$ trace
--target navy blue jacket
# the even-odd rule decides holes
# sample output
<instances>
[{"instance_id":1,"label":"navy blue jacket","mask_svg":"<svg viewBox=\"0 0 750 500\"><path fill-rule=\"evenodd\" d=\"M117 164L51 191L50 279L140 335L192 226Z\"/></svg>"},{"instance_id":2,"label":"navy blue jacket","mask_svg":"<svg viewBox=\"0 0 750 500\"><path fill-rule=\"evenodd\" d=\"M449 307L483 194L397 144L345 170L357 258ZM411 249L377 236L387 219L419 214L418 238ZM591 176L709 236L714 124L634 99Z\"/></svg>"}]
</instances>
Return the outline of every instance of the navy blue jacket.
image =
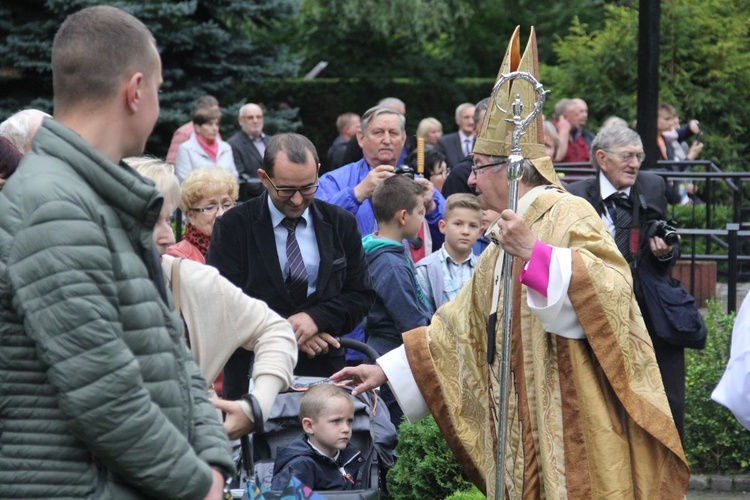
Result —
<instances>
[{"instance_id":1,"label":"navy blue jacket","mask_svg":"<svg viewBox=\"0 0 750 500\"><path fill-rule=\"evenodd\" d=\"M278 451L274 465L274 475L272 481L271 489L275 491L282 490L288 485L292 475L306 485L317 491L350 490L361 489L362 483L360 471L364 462L364 456L350 444L340 452L336 460L321 454L312 448L308 441L307 436L303 435L291 442L289 446ZM343 476L340 470L342 467L352 479L351 481Z\"/></svg>"},{"instance_id":2,"label":"navy blue jacket","mask_svg":"<svg viewBox=\"0 0 750 500\"><path fill-rule=\"evenodd\" d=\"M414 328L427 325L432 315L423 300L416 277L416 271L402 244L370 235L363 239L363 245L377 298L366 319L365 331L368 345L372 346L381 355L403 344L401 334Z\"/></svg>"}]
</instances>

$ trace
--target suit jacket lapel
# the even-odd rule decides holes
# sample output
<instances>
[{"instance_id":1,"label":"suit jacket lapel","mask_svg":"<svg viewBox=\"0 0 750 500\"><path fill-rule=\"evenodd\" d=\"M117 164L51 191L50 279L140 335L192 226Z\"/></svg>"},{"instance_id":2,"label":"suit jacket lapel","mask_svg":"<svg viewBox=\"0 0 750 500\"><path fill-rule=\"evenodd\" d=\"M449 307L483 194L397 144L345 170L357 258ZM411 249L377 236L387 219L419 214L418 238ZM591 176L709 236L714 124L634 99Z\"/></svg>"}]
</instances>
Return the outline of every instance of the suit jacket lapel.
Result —
<instances>
[{"instance_id":1,"label":"suit jacket lapel","mask_svg":"<svg viewBox=\"0 0 750 500\"><path fill-rule=\"evenodd\" d=\"M246 144L246 148L249 154L257 161L259 165L262 165L262 158L259 151L254 144L253 141L247 134L243 133L243 137Z\"/></svg>"},{"instance_id":2,"label":"suit jacket lapel","mask_svg":"<svg viewBox=\"0 0 750 500\"><path fill-rule=\"evenodd\" d=\"M601 171L595 177L587 189L587 195L589 200L595 208L600 216L604 213L604 209L605 209L600 190L600 179Z\"/></svg>"},{"instance_id":3,"label":"suit jacket lapel","mask_svg":"<svg viewBox=\"0 0 750 500\"><path fill-rule=\"evenodd\" d=\"M319 250L320 258L316 294L326 288L332 271L333 251L333 229L330 223L323 219L321 212L317 209L317 201L313 201L311 208L313 217L315 232Z\"/></svg>"},{"instance_id":4,"label":"suit jacket lapel","mask_svg":"<svg viewBox=\"0 0 750 500\"><path fill-rule=\"evenodd\" d=\"M294 302L285 285L282 272L278 258L275 239L274 230L272 226L270 212L268 208L266 196L262 196L259 205L253 225L253 231L259 250L258 254L260 255L263 265L268 271L271 283L277 290L279 296L284 298L290 305L295 306Z\"/></svg>"}]
</instances>

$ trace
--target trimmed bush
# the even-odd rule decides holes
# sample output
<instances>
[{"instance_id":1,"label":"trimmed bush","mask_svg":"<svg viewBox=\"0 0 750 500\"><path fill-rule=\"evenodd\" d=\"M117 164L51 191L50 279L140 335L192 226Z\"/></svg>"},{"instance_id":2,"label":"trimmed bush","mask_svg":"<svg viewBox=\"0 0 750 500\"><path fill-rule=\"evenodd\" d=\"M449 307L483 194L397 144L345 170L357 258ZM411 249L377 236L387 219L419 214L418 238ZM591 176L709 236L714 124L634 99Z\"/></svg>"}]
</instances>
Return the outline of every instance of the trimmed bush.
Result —
<instances>
[{"instance_id":1,"label":"trimmed bush","mask_svg":"<svg viewBox=\"0 0 750 500\"><path fill-rule=\"evenodd\" d=\"M457 491L468 490L472 485L468 480L448 447L433 418L429 417L414 424L403 422L399 428L399 441L397 448L398 459L395 465L388 473L388 487L390 495L395 499L442 499Z\"/></svg>"}]
</instances>

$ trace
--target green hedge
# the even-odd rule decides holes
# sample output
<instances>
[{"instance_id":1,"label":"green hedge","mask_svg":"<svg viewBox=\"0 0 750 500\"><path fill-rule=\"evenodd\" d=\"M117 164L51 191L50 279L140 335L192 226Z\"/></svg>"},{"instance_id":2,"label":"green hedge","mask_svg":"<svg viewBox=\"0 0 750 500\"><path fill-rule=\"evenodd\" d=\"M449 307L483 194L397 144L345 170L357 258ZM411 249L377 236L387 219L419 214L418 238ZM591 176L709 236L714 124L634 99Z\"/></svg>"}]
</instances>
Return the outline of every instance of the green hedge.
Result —
<instances>
[{"instance_id":1,"label":"green hedge","mask_svg":"<svg viewBox=\"0 0 750 500\"><path fill-rule=\"evenodd\" d=\"M723 313L719 304L709 300L705 319L708 329L708 336L705 349L700 351L690 349L686 350L686 397L685 450L693 473L700 472L745 473L750 472L750 432L743 428L729 410L710 399L710 395L724 372L729 356L734 315L727 315Z\"/></svg>"}]
</instances>

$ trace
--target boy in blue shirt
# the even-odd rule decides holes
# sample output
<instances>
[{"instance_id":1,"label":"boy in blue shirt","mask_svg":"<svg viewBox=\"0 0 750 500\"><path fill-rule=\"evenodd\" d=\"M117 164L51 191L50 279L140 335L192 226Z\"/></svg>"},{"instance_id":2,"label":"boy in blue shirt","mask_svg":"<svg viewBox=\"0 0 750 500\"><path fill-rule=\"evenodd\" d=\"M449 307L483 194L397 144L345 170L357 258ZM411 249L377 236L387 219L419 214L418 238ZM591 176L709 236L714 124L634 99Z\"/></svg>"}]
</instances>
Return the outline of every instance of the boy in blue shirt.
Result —
<instances>
[{"instance_id":1,"label":"boy in blue shirt","mask_svg":"<svg viewBox=\"0 0 750 500\"><path fill-rule=\"evenodd\" d=\"M439 229L445 236L445 242L439 250L425 257L416 264L417 276L428 305L433 313L444 303L455 298L462 287L472 276L478 258L472 251L474 245L482 234L482 209L475 195L466 193L456 193L447 198L443 219L439 223Z\"/></svg>"},{"instance_id":2,"label":"boy in blue shirt","mask_svg":"<svg viewBox=\"0 0 750 500\"><path fill-rule=\"evenodd\" d=\"M429 324L431 314L417 280L414 266L402 243L403 239L415 239L424 219L425 208L422 195L423 187L407 177L397 175L385 179L374 192L372 199L373 210L378 224L378 231L363 238L363 245L376 294L376 301L366 318L365 328L367 343L382 355L402 345L401 333ZM389 388L385 385L381 390L381 396L389 409L392 421L397 428L403 414Z\"/></svg>"}]
</instances>

